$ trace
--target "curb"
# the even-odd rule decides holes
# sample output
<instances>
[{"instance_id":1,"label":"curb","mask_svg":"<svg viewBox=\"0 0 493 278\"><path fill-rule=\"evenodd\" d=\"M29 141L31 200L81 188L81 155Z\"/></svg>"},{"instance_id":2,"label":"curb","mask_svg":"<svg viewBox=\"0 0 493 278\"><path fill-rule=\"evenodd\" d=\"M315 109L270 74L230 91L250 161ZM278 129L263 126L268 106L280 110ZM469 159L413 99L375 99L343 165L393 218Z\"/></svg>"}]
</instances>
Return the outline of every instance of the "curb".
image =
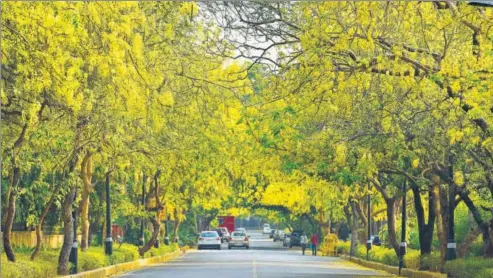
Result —
<instances>
[{"instance_id":1,"label":"curb","mask_svg":"<svg viewBox=\"0 0 493 278\"><path fill-rule=\"evenodd\" d=\"M340 258L346 260L356 263L369 268L380 270L393 274L397 276L399 275L399 271L398 267L385 265L385 264L369 261L364 260L356 257L352 257L345 255L340 255ZM405 277L420 278L447 278L447 274L439 273L438 272L420 271L407 268L403 268L401 271L401 276Z\"/></svg>"},{"instance_id":2,"label":"curb","mask_svg":"<svg viewBox=\"0 0 493 278\"><path fill-rule=\"evenodd\" d=\"M117 264L80 273L71 275L63 276L58 277L65 278L92 278L109 277L138 269L155 264L165 262L180 256L186 253L190 249L186 247L179 250L166 254L149 258L143 259L139 259L134 261L123 263Z\"/></svg>"}]
</instances>

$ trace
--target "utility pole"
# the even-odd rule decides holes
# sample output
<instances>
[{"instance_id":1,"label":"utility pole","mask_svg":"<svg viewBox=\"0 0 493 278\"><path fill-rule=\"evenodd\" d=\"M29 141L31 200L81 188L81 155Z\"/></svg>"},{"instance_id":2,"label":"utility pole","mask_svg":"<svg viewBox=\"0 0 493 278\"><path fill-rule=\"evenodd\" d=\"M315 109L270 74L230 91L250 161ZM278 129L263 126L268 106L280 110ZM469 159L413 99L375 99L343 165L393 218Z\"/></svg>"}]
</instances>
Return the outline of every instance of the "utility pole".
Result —
<instances>
[{"instance_id":1,"label":"utility pole","mask_svg":"<svg viewBox=\"0 0 493 278\"><path fill-rule=\"evenodd\" d=\"M165 245L169 245L169 241L168 228L169 219L169 215L166 210L166 216L167 218L165 224Z\"/></svg>"},{"instance_id":2,"label":"utility pole","mask_svg":"<svg viewBox=\"0 0 493 278\"><path fill-rule=\"evenodd\" d=\"M106 229L105 251L106 256L107 255L112 255L112 253L113 241L111 232L112 228L111 215L110 191L110 174L109 170L106 174L106 185L105 183L106 191L106 224L107 222Z\"/></svg>"},{"instance_id":3,"label":"utility pole","mask_svg":"<svg viewBox=\"0 0 493 278\"><path fill-rule=\"evenodd\" d=\"M366 243L367 250L366 259L369 260L369 251L370 251L372 247L371 232L371 220L372 222L371 213L371 196L370 192L371 186L369 182L368 183L368 187L367 206L367 245Z\"/></svg>"},{"instance_id":4,"label":"utility pole","mask_svg":"<svg viewBox=\"0 0 493 278\"><path fill-rule=\"evenodd\" d=\"M142 188L142 193L141 202L142 208L144 211L145 207L145 185L147 177L146 177L145 173L143 173ZM143 246L145 244L144 233L144 217L142 217L141 220L140 236L139 241L139 246Z\"/></svg>"},{"instance_id":5,"label":"utility pole","mask_svg":"<svg viewBox=\"0 0 493 278\"><path fill-rule=\"evenodd\" d=\"M401 275L401 271L403 267L404 263L404 257L406 253L407 244L406 239L406 220L407 216L406 203L406 190L407 192L406 185L406 180L404 180L403 185L403 193L402 208L401 239L400 245L399 252L400 250L399 263L399 276Z\"/></svg>"},{"instance_id":6,"label":"utility pole","mask_svg":"<svg viewBox=\"0 0 493 278\"><path fill-rule=\"evenodd\" d=\"M449 185L449 204L448 233L446 255L446 259L447 261L451 260L455 260L457 258L456 251L455 233L454 228L454 222L455 200L456 190L454 181ZM448 173L451 180L453 181L453 168L452 164L453 162L453 158L450 154L449 159L450 165L448 169Z\"/></svg>"},{"instance_id":7,"label":"utility pole","mask_svg":"<svg viewBox=\"0 0 493 278\"><path fill-rule=\"evenodd\" d=\"M72 214L73 222L73 243L71 251L69 257L69 262L73 263L72 274L77 274L78 270L78 251L77 230L77 209L73 208ZM75 191L73 202L74 204L77 197L77 185L74 186L76 186Z\"/></svg>"}]
</instances>

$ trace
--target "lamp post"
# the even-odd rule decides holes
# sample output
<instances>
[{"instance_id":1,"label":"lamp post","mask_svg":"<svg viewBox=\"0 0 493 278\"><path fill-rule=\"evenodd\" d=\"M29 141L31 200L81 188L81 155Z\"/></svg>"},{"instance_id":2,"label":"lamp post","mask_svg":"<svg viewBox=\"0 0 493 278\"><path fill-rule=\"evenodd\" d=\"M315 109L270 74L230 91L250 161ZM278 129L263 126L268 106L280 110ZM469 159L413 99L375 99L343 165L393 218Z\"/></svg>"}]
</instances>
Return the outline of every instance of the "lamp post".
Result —
<instances>
[{"instance_id":1,"label":"lamp post","mask_svg":"<svg viewBox=\"0 0 493 278\"><path fill-rule=\"evenodd\" d=\"M369 251L370 251L372 247L371 232L371 220L372 222L371 215L371 196L370 192L371 186L370 188L370 184L368 181L368 187L367 206L367 245L366 243L367 250L366 259L369 260Z\"/></svg>"},{"instance_id":2,"label":"lamp post","mask_svg":"<svg viewBox=\"0 0 493 278\"><path fill-rule=\"evenodd\" d=\"M76 274L78 271L78 251L77 230L77 209L73 208L72 214L73 222L73 243L69 257L69 262L73 263L72 274ZM77 197L77 188L76 186L73 201L74 203Z\"/></svg>"},{"instance_id":3,"label":"lamp post","mask_svg":"<svg viewBox=\"0 0 493 278\"><path fill-rule=\"evenodd\" d=\"M169 215L170 214L166 213L166 217L167 217L165 224L165 237L164 241L165 245L169 245L169 240L168 227L169 219Z\"/></svg>"},{"instance_id":4,"label":"lamp post","mask_svg":"<svg viewBox=\"0 0 493 278\"><path fill-rule=\"evenodd\" d=\"M106 185L105 183L106 190L106 224L107 222L106 229L105 250L105 254L108 255L112 255L112 253L113 241L111 232L112 228L111 221L111 213L110 192L110 172L106 172Z\"/></svg>"},{"instance_id":5,"label":"lamp post","mask_svg":"<svg viewBox=\"0 0 493 278\"><path fill-rule=\"evenodd\" d=\"M139 246L143 246L145 242L144 235L144 217L142 217L141 220L140 236L139 241ZM147 177L146 176L144 172L143 176L142 185L142 191L141 204L143 209L144 209L145 203L145 185Z\"/></svg>"},{"instance_id":6,"label":"lamp post","mask_svg":"<svg viewBox=\"0 0 493 278\"><path fill-rule=\"evenodd\" d=\"M406 239L406 220L407 216L406 203L406 180L404 180L403 185L403 194L404 194L402 202L402 213L401 234L401 239L399 251L399 276L401 273L401 271L403 267L404 261L404 257L406 253L407 244Z\"/></svg>"}]
</instances>

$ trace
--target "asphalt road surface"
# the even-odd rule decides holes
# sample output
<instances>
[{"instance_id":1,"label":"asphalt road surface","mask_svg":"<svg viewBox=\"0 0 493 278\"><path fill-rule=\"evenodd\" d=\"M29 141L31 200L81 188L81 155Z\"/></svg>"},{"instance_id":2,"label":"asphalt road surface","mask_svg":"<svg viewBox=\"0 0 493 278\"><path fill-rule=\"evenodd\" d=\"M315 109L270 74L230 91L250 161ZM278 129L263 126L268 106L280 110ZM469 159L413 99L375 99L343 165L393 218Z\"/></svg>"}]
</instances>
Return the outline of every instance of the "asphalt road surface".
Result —
<instances>
[{"instance_id":1,"label":"asphalt road surface","mask_svg":"<svg viewBox=\"0 0 493 278\"><path fill-rule=\"evenodd\" d=\"M300 249L294 247L290 249L283 247L281 242L276 242L257 231L246 231L250 236L250 250L242 248L228 250L226 242L222 246L222 250L209 250L191 251L180 257L168 262L123 274L120 278L146 277L153 278L162 277L185 278L195 277L200 278L265 278L298 277L381 277L388 275L333 257L320 257L312 256L308 249L304 257Z\"/></svg>"}]
</instances>

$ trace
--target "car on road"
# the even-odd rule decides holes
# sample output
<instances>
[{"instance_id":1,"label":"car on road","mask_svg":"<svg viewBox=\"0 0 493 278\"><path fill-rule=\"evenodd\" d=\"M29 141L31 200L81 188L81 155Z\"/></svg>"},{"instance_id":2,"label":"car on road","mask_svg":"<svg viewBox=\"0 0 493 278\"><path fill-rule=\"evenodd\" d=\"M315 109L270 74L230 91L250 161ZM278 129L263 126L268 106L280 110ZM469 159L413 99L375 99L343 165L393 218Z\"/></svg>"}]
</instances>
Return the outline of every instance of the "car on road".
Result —
<instances>
[{"instance_id":1,"label":"car on road","mask_svg":"<svg viewBox=\"0 0 493 278\"><path fill-rule=\"evenodd\" d=\"M220 250L222 241L217 231L202 231L198 239L198 250L209 248Z\"/></svg>"},{"instance_id":2,"label":"car on road","mask_svg":"<svg viewBox=\"0 0 493 278\"><path fill-rule=\"evenodd\" d=\"M288 247L289 246L291 234L289 233L285 233L283 240L283 245L284 247Z\"/></svg>"},{"instance_id":3,"label":"car on road","mask_svg":"<svg viewBox=\"0 0 493 278\"><path fill-rule=\"evenodd\" d=\"M263 234L269 234L271 233L271 229L269 223L268 225L267 223L263 225Z\"/></svg>"},{"instance_id":4,"label":"car on road","mask_svg":"<svg viewBox=\"0 0 493 278\"><path fill-rule=\"evenodd\" d=\"M232 232L228 242L228 249L230 249L233 247L244 247L247 249L249 249L249 239L245 232L238 231L234 231L236 232Z\"/></svg>"},{"instance_id":5,"label":"car on road","mask_svg":"<svg viewBox=\"0 0 493 278\"><path fill-rule=\"evenodd\" d=\"M274 242L278 241L282 241L284 238L284 236L285 232L281 230L276 230L276 231L273 238Z\"/></svg>"},{"instance_id":6,"label":"car on road","mask_svg":"<svg viewBox=\"0 0 493 278\"><path fill-rule=\"evenodd\" d=\"M294 246L301 246L300 240L302 233L303 235L303 230L294 230L291 234L289 245L290 248Z\"/></svg>"},{"instance_id":7,"label":"car on road","mask_svg":"<svg viewBox=\"0 0 493 278\"><path fill-rule=\"evenodd\" d=\"M227 228L225 227L219 227L217 230L217 231L220 235L221 239L221 242L225 242L225 241L227 242L230 236L230 234Z\"/></svg>"},{"instance_id":8,"label":"car on road","mask_svg":"<svg viewBox=\"0 0 493 278\"><path fill-rule=\"evenodd\" d=\"M381 246L381 242L379 236L377 235L373 235L375 236L371 236L371 239L370 237L372 244L372 245L379 246Z\"/></svg>"},{"instance_id":9,"label":"car on road","mask_svg":"<svg viewBox=\"0 0 493 278\"><path fill-rule=\"evenodd\" d=\"M272 229L269 235L269 238L272 238L270 239L274 238L275 233L279 230L276 229Z\"/></svg>"},{"instance_id":10,"label":"car on road","mask_svg":"<svg viewBox=\"0 0 493 278\"><path fill-rule=\"evenodd\" d=\"M247 234L246 231L246 229L244 228L237 228L236 231L245 232L243 233Z\"/></svg>"}]
</instances>

